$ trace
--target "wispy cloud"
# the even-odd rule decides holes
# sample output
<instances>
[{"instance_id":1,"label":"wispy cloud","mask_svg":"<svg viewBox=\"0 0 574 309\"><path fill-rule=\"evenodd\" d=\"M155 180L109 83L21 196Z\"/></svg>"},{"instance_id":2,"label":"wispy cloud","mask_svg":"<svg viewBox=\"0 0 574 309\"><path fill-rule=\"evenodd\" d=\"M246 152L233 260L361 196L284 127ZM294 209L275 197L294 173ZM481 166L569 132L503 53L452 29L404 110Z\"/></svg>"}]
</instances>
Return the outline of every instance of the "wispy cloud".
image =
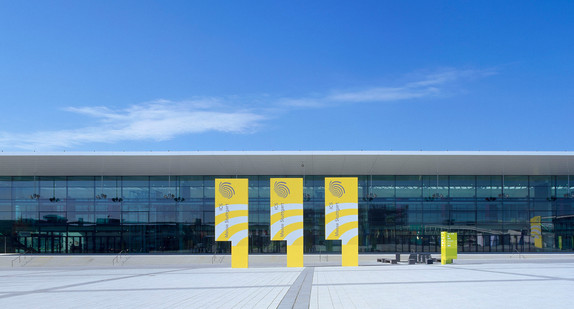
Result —
<instances>
[{"instance_id":1,"label":"wispy cloud","mask_svg":"<svg viewBox=\"0 0 574 309\"><path fill-rule=\"evenodd\" d=\"M236 97L206 97L180 102L160 100L134 105L120 109L103 106L81 107L68 107L64 111L89 117L93 124L75 129L22 133L0 132L0 148L6 150L12 149L39 150L67 149L92 143L117 143L129 141L166 141L181 135L209 132L242 133L254 132L267 120L296 108L319 108L336 104L344 104L398 102L409 100L437 97L450 94L461 81L497 74L491 70L468 70L444 69L426 74L413 74L392 85L369 87L347 91L339 90L300 97L285 97L279 98L268 95L246 98ZM243 106L252 106L247 109L237 108L236 102L241 102Z\"/></svg>"},{"instance_id":2,"label":"wispy cloud","mask_svg":"<svg viewBox=\"0 0 574 309\"><path fill-rule=\"evenodd\" d=\"M0 143L4 149L9 148L32 150L36 149L40 150L66 148L91 143L113 143L144 140L160 141L169 140L179 135L212 131L235 133L244 133L254 130L266 116L249 111L235 110L228 107L224 108L213 108L213 106L220 107L220 103L215 100L209 106L209 100L203 99L202 100L183 102L174 102L166 100L160 100L117 110L102 106L92 107L72 107L65 109L69 112L86 115L95 119L98 124L72 130L63 130L18 134L4 132L0 134Z\"/></svg>"},{"instance_id":3,"label":"wispy cloud","mask_svg":"<svg viewBox=\"0 0 574 309\"><path fill-rule=\"evenodd\" d=\"M436 97L442 95L448 95L451 87L461 81L496 74L494 70L468 70L444 69L437 72L422 74L413 74L405 81L401 84L394 86L374 86L352 91L344 91L338 90L324 96L320 96L296 99L296 98L285 99L281 101L282 104L295 107L318 107L340 103L384 102L393 102L430 97Z\"/></svg>"}]
</instances>

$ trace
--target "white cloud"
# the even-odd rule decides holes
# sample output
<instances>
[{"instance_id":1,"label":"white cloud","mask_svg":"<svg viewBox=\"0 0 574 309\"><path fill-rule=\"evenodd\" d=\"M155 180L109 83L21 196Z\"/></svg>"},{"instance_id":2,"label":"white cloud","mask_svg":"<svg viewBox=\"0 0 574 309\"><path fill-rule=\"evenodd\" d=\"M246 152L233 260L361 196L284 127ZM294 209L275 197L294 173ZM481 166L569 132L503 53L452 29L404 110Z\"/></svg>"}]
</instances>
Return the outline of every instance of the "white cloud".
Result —
<instances>
[{"instance_id":1,"label":"white cloud","mask_svg":"<svg viewBox=\"0 0 574 309\"><path fill-rule=\"evenodd\" d=\"M435 87L408 87L388 88L382 87L380 88L372 88L360 91L334 94L326 98L327 101L354 102L381 102L398 101L402 100L426 97L436 95L440 93L440 89Z\"/></svg>"},{"instance_id":2,"label":"white cloud","mask_svg":"<svg viewBox=\"0 0 574 309\"><path fill-rule=\"evenodd\" d=\"M48 150L58 148L66 148L91 143L113 143L142 140L163 141L172 139L178 135L214 131L233 133L243 133L252 131L265 119L263 115L249 111L233 110L229 108L210 108L205 101L175 102L164 100L159 100L149 103L134 105L126 109L116 110L103 106L93 107L72 107L65 109L70 112L86 115L95 118L99 124L72 130L64 130L37 132L28 134L14 134L5 132L0 134L0 142L4 149L10 148L32 150ZM216 106L221 107L218 102Z\"/></svg>"},{"instance_id":3,"label":"white cloud","mask_svg":"<svg viewBox=\"0 0 574 309\"><path fill-rule=\"evenodd\" d=\"M286 106L299 107L320 107L337 103L385 102L396 102L405 100L439 96L448 94L448 89L458 82L462 80L481 77L496 74L494 70L468 70L444 69L437 72L422 74L416 74L412 75L400 85L392 87L386 86L375 86L353 91L333 91L331 94L306 98L292 98L280 100L280 103Z\"/></svg>"},{"instance_id":4,"label":"white cloud","mask_svg":"<svg viewBox=\"0 0 574 309\"><path fill-rule=\"evenodd\" d=\"M65 111L90 117L95 120L95 124L76 129L21 133L0 132L0 149L9 150L13 149L40 150L66 149L91 143L117 143L129 141L166 141L181 135L209 132L242 133L254 132L265 120L297 108L318 108L338 104L393 102L434 97L450 94L460 81L496 74L493 70L466 70L444 69L439 71L423 74L412 74L396 85L369 87L352 91L332 91L331 93L315 94L300 98L288 97L278 98L265 94L253 97L202 97L187 101L176 102L162 99L119 109L103 106L79 107L67 107ZM233 102L250 102L253 107L249 110L234 107Z\"/></svg>"}]
</instances>

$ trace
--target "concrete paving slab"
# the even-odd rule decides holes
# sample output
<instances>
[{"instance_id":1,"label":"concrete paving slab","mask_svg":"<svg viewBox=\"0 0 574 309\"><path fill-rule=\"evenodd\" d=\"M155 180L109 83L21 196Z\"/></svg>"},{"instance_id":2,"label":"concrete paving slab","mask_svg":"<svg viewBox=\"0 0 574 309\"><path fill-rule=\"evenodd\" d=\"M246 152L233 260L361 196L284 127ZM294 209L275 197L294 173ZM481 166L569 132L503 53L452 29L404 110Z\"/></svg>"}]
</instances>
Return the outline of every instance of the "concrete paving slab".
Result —
<instances>
[{"instance_id":1,"label":"concrete paving slab","mask_svg":"<svg viewBox=\"0 0 574 309\"><path fill-rule=\"evenodd\" d=\"M450 265L400 265L380 264L371 266L345 267L332 266L297 268L275 267L257 267L245 269L235 269L198 264L192 267L159 267L155 266L121 267L104 267L12 268L0 270L0 307L5 308L138 308L276 308L280 306L290 308L422 308L531 308L545 307L556 308L570 307L572 288L574 284L574 263L570 260L557 259L544 262L525 262L503 261L482 263L458 261Z\"/></svg>"}]
</instances>

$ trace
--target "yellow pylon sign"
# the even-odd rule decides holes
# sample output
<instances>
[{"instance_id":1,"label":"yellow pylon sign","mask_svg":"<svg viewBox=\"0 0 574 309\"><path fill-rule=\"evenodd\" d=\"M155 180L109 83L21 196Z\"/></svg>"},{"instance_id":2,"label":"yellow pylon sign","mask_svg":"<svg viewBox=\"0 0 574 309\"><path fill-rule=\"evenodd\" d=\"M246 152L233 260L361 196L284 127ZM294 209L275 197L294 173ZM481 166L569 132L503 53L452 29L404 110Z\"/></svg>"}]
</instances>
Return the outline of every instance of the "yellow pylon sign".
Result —
<instances>
[{"instance_id":1,"label":"yellow pylon sign","mask_svg":"<svg viewBox=\"0 0 574 309\"><path fill-rule=\"evenodd\" d=\"M215 241L231 241L232 268L248 268L248 251L249 247L248 240L248 179L215 179Z\"/></svg>"},{"instance_id":2,"label":"yellow pylon sign","mask_svg":"<svg viewBox=\"0 0 574 309\"><path fill-rule=\"evenodd\" d=\"M541 216L535 216L530 219L531 227L531 236L534 240L534 244L536 248L543 248L542 235Z\"/></svg>"},{"instance_id":3,"label":"yellow pylon sign","mask_svg":"<svg viewBox=\"0 0 574 309\"><path fill-rule=\"evenodd\" d=\"M342 240L342 266L358 266L358 181L356 177L346 177L344 178L325 178L325 234L327 240Z\"/></svg>"},{"instance_id":4,"label":"yellow pylon sign","mask_svg":"<svg viewBox=\"0 0 574 309\"><path fill-rule=\"evenodd\" d=\"M270 224L271 240L276 241L287 240L287 267L304 267L303 258L303 182L301 178L270 178Z\"/></svg>"},{"instance_id":5,"label":"yellow pylon sign","mask_svg":"<svg viewBox=\"0 0 574 309\"><path fill-rule=\"evenodd\" d=\"M441 264L448 264L453 263L453 259L457 259L457 233L441 232Z\"/></svg>"}]
</instances>

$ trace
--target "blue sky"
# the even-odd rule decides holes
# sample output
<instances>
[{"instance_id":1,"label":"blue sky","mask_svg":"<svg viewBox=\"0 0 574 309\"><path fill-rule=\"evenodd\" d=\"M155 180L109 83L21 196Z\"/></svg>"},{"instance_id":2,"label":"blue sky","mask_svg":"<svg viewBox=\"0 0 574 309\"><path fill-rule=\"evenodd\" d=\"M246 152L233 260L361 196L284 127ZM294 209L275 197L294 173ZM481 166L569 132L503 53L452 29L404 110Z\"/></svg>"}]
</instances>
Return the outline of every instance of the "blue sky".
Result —
<instances>
[{"instance_id":1,"label":"blue sky","mask_svg":"<svg viewBox=\"0 0 574 309\"><path fill-rule=\"evenodd\" d=\"M212 1L0 1L0 150L7 151L318 150L573 150L574 80L574 1L373 1Z\"/></svg>"}]
</instances>

